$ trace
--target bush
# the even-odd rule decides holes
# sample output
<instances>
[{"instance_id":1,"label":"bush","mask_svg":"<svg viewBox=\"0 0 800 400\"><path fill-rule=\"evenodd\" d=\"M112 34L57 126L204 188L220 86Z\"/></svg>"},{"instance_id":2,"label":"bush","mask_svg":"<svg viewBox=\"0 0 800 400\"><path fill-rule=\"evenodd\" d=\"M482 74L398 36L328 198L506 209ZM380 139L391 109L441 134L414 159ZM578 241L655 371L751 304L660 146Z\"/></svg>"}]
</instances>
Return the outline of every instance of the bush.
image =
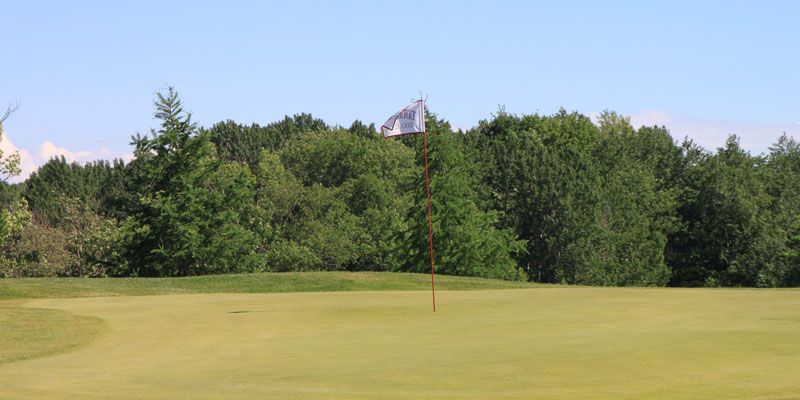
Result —
<instances>
[{"instance_id":1,"label":"bush","mask_svg":"<svg viewBox=\"0 0 800 400\"><path fill-rule=\"evenodd\" d=\"M4 276L11 277L39 277L68 276L67 271L77 264L77 257L67 249L68 235L64 231L51 227L33 224L24 228L19 237L8 247L1 267Z\"/></svg>"},{"instance_id":2,"label":"bush","mask_svg":"<svg viewBox=\"0 0 800 400\"><path fill-rule=\"evenodd\" d=\"M272 244L266 254L267 262L267 270L273 272L306 271L311 270L322 261L307 247L292 241L279 241Z\"/></svg>"}]
</instances>

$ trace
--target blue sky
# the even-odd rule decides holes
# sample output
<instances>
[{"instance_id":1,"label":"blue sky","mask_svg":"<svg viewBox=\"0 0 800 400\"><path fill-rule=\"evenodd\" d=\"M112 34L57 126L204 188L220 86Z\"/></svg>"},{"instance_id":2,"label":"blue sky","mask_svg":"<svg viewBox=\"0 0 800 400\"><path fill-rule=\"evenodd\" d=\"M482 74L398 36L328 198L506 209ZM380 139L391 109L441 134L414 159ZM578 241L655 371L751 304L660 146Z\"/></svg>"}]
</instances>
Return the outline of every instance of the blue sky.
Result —
<instances>
[{"instance_id":1,"label":"blue sky","mask_svg":"<svg viewBox=\"0 0 800 400\"><path fill-rule=\"evenodd\" d=\"M7 136L0 148L21 150L28 172L52 156L62 154L75 161L130 155L130 136L156 125L152 118L154 93L168 84L176 88L196 121L205 127L224 119L265 124L304 111L333 124L349 125L355 119L379 124L421 92L428 97L429 108L458 127L468 128L505 106L507 112L552 114L562 107L592 116L606 108L632 117L633 124L665 124L676 139L688 136L710 150L722 145L729 133L740 135L743 146L755 154L763 152L784 132L800 139L800 7L797 2L467 2L302 2L82 2L78 3L21 1L5 3L0 11L0 105L18 101L21 108L4 123Z\"/></svg>"}]
</instances>

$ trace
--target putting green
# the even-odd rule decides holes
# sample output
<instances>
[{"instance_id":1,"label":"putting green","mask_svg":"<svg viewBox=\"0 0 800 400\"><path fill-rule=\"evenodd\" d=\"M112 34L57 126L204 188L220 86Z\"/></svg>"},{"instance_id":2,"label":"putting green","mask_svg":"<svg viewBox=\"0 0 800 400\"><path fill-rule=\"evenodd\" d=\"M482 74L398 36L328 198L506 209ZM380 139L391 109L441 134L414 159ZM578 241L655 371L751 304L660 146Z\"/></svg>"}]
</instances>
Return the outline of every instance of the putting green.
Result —
<instances>
[{"instance_id":1,"label":"putting green","mask_svg":"<svg viewBox=\"0 0 800 400\"><path fill-rule=\"evenodd\" d=\"M91 342L104 332L105 325L99 318L76 315L63 311L51 309L25 308L16 306L21 302L13 301L0 301L0 364L25 359L60 353L79 347Z\"/></svg>"},{"instance_id":2,"label":"putting green","mask_svg":"<svg viewBox=\"0 0 800 400\"><path fill-rule=\"evenodd\" d=\"M220 399L417 399L558 398L735 399L800 398L800 291L648 289L556 288L437 293L438 311L432 314L428 292L359 292L255 294L214 294L31 300L26 307L55 309L104 320L107 331L90 344L70 352L0 365L0 399Z\"/></svg>"}]
</instances>

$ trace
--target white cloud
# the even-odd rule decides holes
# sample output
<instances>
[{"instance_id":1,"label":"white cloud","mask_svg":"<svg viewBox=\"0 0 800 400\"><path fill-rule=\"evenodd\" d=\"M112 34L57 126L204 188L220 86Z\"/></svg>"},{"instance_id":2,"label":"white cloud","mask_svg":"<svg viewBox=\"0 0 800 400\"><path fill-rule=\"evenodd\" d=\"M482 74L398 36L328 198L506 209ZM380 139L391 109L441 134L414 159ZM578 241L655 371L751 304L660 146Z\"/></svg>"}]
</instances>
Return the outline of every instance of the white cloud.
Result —
<instances>
[{"instance_id":1,"label":"white cloud","mask_svg":"<svg viewBox=\"0 0 800 400\"><path fill-rule=\"evenodd\" d=\"M631 125L637 128L641 126L667 125L675 120L670 114L665 111L655 110L651 110L630 116L631 120Z\"/></svg>"},{"instance_id":2,"label":"white cloud","mask_svg":"<svg viewBox=\"0 0 800 400\"><path fill-rule=\"evenodd\" d=\"M453 132L458 132L460 129L462 132L466 132L470 129L472 129L472 127L467 127L460 125L453 124L451 121L450 125Z\"/></svg>"},{"instance_id":3,"label":"white cloud","mask_svg":"<svg viewBox=\"0 0 800 400\"><path fill-rule=\"evenodd\" d=\"M43 142L39 147L37 152L33 153L26 149L22 148L17 148L4 131L0 145L0 149L5 157L18 151L20 155L20 165L21 173L19 176L10 178L9 182L14 183L21 182L26 179L42 165L54 157L64 157L66 161L82 163L102 159L109 160L117 158L122 158L126 163L133 159L133 153L118 154L105 147L98 151L85 150L77 151L73 151L57 146L52 142L48 141Z\"/></svg>"},{"instance_id":4,"label":"white cloud","mask_svg":"<svg viewBox=\"0 0 800 400\"><path fill-rule=\"evenodd\" d=\"M18 149L8 138L7 134L4 131L0 140L0 150L2 150L4 158L18 151L21 159L20 164L21 174L17 177L13 177L9 178L9 181L14 182L21 182L26 178L34 171L38 168L31 154L25 149Z\"/></svg>"},{"instance_id":5,"label":"white cloud","mask_svg":"<svg viewBox=\"0 0 800 400\"><path fill-rule=\"evenodd\" d=\"M79 161L90 161L85 159L93 154L91 151L85 151L73 152L63 148L58 148L51 141L46 141L39 147L38 156L41 159L48 160L55 157L59 157L63 156L68 162Z\"/></svg>"}]
</instances>

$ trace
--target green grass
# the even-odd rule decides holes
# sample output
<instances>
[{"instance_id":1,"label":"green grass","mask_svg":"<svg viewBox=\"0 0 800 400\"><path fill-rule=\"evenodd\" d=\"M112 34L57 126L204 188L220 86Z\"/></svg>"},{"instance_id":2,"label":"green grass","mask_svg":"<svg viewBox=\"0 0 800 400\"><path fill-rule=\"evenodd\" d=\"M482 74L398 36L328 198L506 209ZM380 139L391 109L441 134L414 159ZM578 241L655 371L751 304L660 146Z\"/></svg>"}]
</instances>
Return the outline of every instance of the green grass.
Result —
<instances>
[{"instance_id":1,"label":"green grass","mask_svg":"<svg viewBox=\"0 0 800 400\"><path fill-rule=\"evenodd\" d=\"M254 293L256 287L280 290L272 275L214 280L155 280L157 289L109 280L89 288L64 280L69 296L116 295L110 297L10 300L0 303L13 310L44 310L103 322L104 327L91 344L47 356L0 364L0 398L17 399L209 399L226 398L249 399L540 399L561 398L602 399L800 399L800 290L738 290L541 287L530 290L437 291L437 313L431 313L429 287L424 275L384 274L332 274L346 292ZM26 280L1 282L0 290L14 288L17 297L55 297L60 281L36 281L40 292ZM322 291L322 276L287 275L286 289L304 287ZM451 288L482 288L480 280L453 280ZM151 290L181 295L145 296L118 296L124 294L154 294ZM226 284L239 289L237 294L224 293ZM515 285L510 283L488 281L484 285ZM245 283L247 279L265 280L272 283ZM419 289L424 291L395 291L391 288ZM207 290L220 293L183 295ZM383 291L362 291L373 286Z\"/></svg>"},{"instance_id":2,"label":"green grass","mask_svg":"<svg viewBox=\"0 0 800 400\"><path fill-rule=\"evenodd\" d=\"M430 275L401 273L353 272L308 272L306 273L270 273L227 275L217 275L176 278L112 278L96 279L74 278L34 278L0 279L0 300L26 298L121 296L159 295L168 294L307 292L373 290L430 290ZM523 282L514 282L438 275L436 279L436 288L442 290L465 290L523 288L546 286Z\"/></svg>"},{"instance_id":3,"label":"green grass","mask_svg":"<svg viewBox=\"0 0 800 400\"><path fill-rule=\"evenodd\" d=\"M21 308L19 299L157 295L174 294L227 293L318 292L372 290L430 290L430 275L420 274L358 272L309 272L305 273L268 273L237 275L222 275L176 278L118 278L96 279L66 278L38 278L0 279L0 344L0 364L14 361L72 350L90 342L103 332L104 326L101 320L50 309ZM437 280L438 290L466 290L535 287L536 284L447 276L438 276Z\"/></svg>"},{"instance_id":4,"label":"green grass","mask_svg":"<svg viewBox=\"0 0 800 400\"><path fill-rule=\"evenodd\" d=\"M105 323L98 318L79 315L53 309L33 308L25 308L19 307L20 302L6 301L0 303L0 364L64 352L86 345L102 334L105 330Z\"/></svg>"}]
</instances>

